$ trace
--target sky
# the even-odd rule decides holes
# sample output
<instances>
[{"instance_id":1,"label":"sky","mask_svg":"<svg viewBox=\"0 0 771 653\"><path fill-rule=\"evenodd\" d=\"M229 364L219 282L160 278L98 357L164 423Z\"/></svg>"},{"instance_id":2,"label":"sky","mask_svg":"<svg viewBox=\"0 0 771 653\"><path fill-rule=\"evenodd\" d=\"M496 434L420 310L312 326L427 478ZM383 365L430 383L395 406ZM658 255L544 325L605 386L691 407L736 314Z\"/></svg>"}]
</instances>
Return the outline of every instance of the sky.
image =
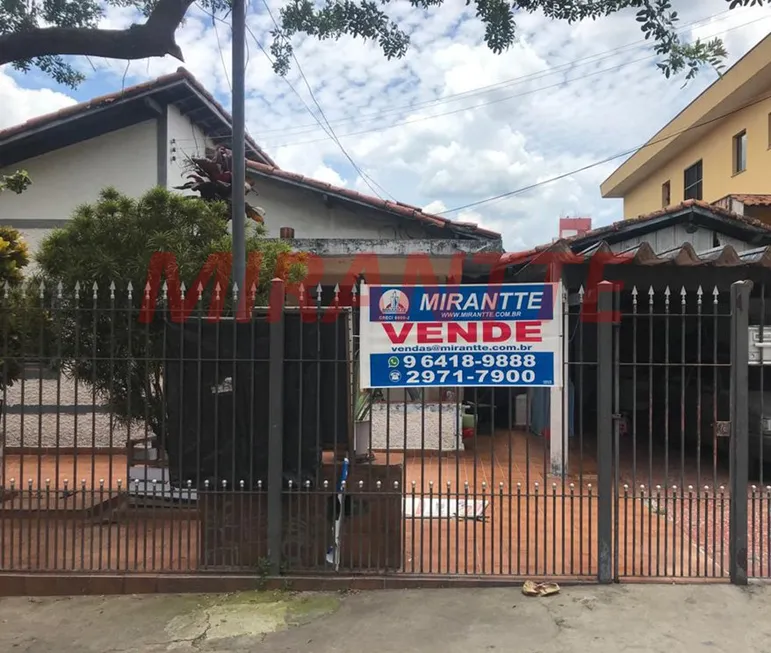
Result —
<instances>
[{"instance_id":1,"label":"sky","mask_svg":"<svg viewBox=\"0 0 771 653\"><path fill-rule=\"evenodd\" d=\"M332 42L300 37L293 40L297 61L285 79L273 73L267 49L282 0L248 0L246 129L282 168L370 194L398 200L502 233L505 248L512 252L549 241L556 236L559 216L590 216L597 227L622 218L621 200L601 198L599 185L625 158L593 165L640 146L718 76L707 68L686 85L683 77L667 80L656 67L656 55L643 39L633 11L571 25L548 20L539 12L518 17L518 43L501 55L492 54L483 41L483 29L463 0L446 0L442 6L423 11L401 0L386 5L389 13L411 37L411 46L403 59L387 60L375 44L347 37ZM174 58L128 62L78 58L73 61L88 78L75 90L62 87L37 71L26 75L0 66L1 128L174 71L181 63ZM728 0L672 0L681 18L680 29L683 39L722 37L732 64L771 31L771 6L728 10ZM176 36L185 56L185 66L226 108L230 108L231 38L227 16L216 22L194 5ZM104 27L123 28L140 19L127 8L110 8L103 19ZM522 191L494 201L484 201L511 191Z\"/></svg>"}]
</instances>

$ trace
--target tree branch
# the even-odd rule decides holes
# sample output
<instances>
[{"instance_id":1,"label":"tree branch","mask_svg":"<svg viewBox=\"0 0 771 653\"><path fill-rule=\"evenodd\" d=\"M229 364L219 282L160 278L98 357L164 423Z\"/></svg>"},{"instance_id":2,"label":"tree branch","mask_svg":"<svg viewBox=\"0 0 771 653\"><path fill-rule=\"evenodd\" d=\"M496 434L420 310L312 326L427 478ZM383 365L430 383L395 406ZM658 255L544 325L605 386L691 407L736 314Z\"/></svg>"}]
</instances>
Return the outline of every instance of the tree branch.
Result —
<instances>
[{"instance_id":1,"label":"tree branch","mask_svg":"<svg viewBox=\"0 0 771 653\"><path fill-rule=\"evenodd\" d=\"M0 65L50 55L79 55L131 60L170 55L184 62L182 51L175 41L175 34L193 0L160 0L143 25L135 25L123 30L60 27L40 28L10 33L0 36Z\"/></svg>"}]
</instances>

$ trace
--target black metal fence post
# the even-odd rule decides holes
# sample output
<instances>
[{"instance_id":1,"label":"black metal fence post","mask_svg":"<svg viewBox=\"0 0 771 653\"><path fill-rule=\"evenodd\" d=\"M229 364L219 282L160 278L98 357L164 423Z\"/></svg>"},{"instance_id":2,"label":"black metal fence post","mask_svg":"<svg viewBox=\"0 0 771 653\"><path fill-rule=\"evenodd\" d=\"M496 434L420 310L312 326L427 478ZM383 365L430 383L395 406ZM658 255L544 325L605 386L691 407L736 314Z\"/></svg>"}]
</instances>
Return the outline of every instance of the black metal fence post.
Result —
<instances>
[{"instance_id":1,"label":"black metal fence post","mask_svg":"<svg viewBox=\"0 0 771 653\"><path fill-rule=\"evenodd\" d=\"M729 567L730 579L733 584L746 585L748 581L747 564L748 540L748 488L749 442L748 432L749 418L748 412L749 304L752 281L740 281L731 285L731 403L730 464Z\"/></svg>"},{"instance_id":2,"label":"black metal fence post","mask_svg":"<svg viewBox=\"0 0 771 653\"><path fill-rule=\"evenodd\" d=\"M612 539L613 535L612 523L613 519L613 376L613 319L615 305L614 298L615 287L613 283L605 281L597 285L597 340L598 344L597 389L598 396L597 411L597 432L598 506L597 531L598 541L598 582L603 583L611 583L613 579Z\"/></svg>"},{"instance_id":3,"label":"black metal fence post","mask_svg":"<svg viewBox=\"0 0 771 653\"><path fill-rule=\"evenodd\" d=\"M282 502L283 480L283 432L285 333L285 285L282 279L273 279L271 283L269 315L270 325L270 348L269 371L270 381L269 410L268 505L268 555L272 574L278 574L281 562L282 540Z\"/></svg>"}]
</instances>

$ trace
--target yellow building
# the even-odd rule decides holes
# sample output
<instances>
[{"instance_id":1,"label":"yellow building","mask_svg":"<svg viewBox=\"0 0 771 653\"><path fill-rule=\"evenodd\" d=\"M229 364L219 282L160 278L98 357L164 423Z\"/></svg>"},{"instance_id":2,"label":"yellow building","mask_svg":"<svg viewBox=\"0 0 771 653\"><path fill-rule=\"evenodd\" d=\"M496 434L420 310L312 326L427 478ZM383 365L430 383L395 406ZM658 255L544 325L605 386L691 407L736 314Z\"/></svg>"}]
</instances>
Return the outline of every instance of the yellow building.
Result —
<instances>
[{"instance_id":1,"label":"yellow building","mask_svg":"<svg viewBox=\"0 0 771 653\"><path fill-rule=\"evenodd\" d=\"M687 200L698 200L717 204L737 213L771 222L771 33L701 94L605 180L601 186L602 197L623 198L625 219L651 213Z\"/></svg>"}]
</instances>

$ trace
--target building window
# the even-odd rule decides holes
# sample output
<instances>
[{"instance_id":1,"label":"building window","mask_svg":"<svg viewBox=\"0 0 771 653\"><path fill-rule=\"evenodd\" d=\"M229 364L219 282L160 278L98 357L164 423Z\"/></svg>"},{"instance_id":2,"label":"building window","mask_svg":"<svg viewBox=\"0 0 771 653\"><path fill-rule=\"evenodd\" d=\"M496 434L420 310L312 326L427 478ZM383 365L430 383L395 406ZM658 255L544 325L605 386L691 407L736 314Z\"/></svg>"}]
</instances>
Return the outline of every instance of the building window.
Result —
<instances>
[{"instance_id":1,"label":"building window","mask_svg":"<svg viewBox=\"0 0 771 653\"><path fill-rule=\"evenodd\" d=\"M671 185L669 180L662 184L662 208L668 207L671 203Z\"/></svg>"},{"instance_id":2,"label":"building window","mask_svg":"<svg viewBox=\"0 0 771 653\"><path fill-rule=\"evenodd\" d=\"M746 168L747 162L747 136L746 129L733 137L733 173L736 174L743 172Z\"/></svg>"},{"instance_id":3,"label":"building window","mask_svg":"<svg viewBox=\"0 0 771 653\"><path fill-rule=\"evenodd\" d=\"M684 171L684 200L692 199L701 200L703 195L702 181L703 179L703 168L702 161L700 160Z\"/></svg>"}]
</instances>

